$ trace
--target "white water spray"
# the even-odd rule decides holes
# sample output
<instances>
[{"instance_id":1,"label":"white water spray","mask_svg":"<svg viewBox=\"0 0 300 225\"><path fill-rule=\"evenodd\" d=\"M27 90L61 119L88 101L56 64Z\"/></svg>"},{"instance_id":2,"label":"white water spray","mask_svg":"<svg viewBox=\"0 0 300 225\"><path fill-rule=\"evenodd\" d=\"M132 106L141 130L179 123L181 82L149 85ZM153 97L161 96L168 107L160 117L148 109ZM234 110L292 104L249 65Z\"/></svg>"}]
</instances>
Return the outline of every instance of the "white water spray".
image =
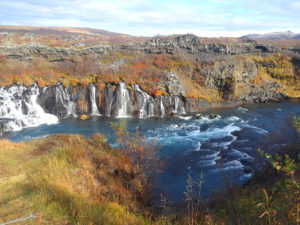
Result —
<instances>
[{"instance_id":1,"label":"white water spray","mask_svg":"<svg viewBox=\"0 0 300 225\"><path fill-rule=\"evenodd\" d=\"M8 88L0 87L0 121L2 121L4 131L17 131L23 128L28 127L33 127L38 126L42 124L54 124L58 122L58 118L51 114L46 113L43 109L37 102L37 98L40 92L36 83L29 87L22 85L15 85L15 84Z\"/></svg>"},{"instance_id":2,"label":"white water spray","mask_svg":"<svg viewBox=\"0 0 300 225\"><path fill-rule=\"evenodd\" d=\"M94 84L90 84L89 87L90 92L90 96L88 97L90 97L91 111L91 115L97 115L97 116L101 115L98 109L98 107L96 101L96 86Z\"/></svg>"},{"instance_id":3,"label":"white water spray","mask_svg":"<svg viewBox=\"0 0 300 225\"><path fill-rule=\"evenodd\" d=\"M119 82L120 90L120 98L121 108L120 108L117 116L120 117L125 117L129 116L127 114L127 107L129 100L129 94L127 89L126 88L126 84L122 81Z\"/></svg>"},{"instance_id":4,"label":"white water spray","mask_svg":"<svg viewBox=\"0 0 300 225\"><path fill-rule=\"evenodd\" d=\"M165 117L166 113L165 112L165 108L163 102L163 96L160 96L160 109L161 117Z\"/></svg>"},{"instance_id":5,"label":"white water spray","mask_svg":"<svg viewBox=\"0 0 300 225\"><path fill-rule=\"evenodd\" d=\"M140 89L139 84L138 86L137 84L132 86L134 91L136 91L139 95L138 103L139 107L139 113L140 111L139 117L141 118L150 117L154 116L154 99L148 94Z\"/></svg>"}]
</instances>

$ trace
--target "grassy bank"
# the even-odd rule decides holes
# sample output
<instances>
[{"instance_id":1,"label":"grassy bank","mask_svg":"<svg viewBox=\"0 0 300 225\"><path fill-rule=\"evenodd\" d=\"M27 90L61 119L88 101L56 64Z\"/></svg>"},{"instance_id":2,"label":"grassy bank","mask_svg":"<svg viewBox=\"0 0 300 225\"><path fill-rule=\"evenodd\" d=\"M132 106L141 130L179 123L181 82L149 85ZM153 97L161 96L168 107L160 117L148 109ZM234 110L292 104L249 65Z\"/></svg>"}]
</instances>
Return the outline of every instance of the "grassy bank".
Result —
<instances>
[{"instance_id":1,"label":"grassy bank","mask_svg":"<svg viewBox=\"0 0 300 225\"><path fill-rule=\"evenodd\" d=\"M46 138L18 144L4 140L0 140L0 189L0 223L27 215L32 212L43 211L43 224L150 224L150 220L144 217L143 207L139 204L143 189L138 179L134 179L136 169L129 158L118 151L108 146L99 134L87 139L79 135L54 135ZM30 224L37 224L34 220Z\"/></svg>"}]
</instances>

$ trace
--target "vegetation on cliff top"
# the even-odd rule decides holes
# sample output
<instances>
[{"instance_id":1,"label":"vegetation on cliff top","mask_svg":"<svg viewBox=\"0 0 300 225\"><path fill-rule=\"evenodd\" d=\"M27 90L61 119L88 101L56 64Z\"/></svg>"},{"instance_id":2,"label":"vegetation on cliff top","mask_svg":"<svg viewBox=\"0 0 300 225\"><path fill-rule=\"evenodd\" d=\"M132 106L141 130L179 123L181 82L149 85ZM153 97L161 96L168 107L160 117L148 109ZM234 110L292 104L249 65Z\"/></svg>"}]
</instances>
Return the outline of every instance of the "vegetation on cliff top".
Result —
<instances>
[{"instance_id":1,"label":"vegetation on cliff top","mask_svg":"<svg viewBox=\"0 0 300 225\"><path fill-rule=\"evenodd\" d=\"M170 55L166 54L149 55L142 53L134 55L130 54L112 53L101 56L101 58L89 57L78 58L76 61L66 58L63 62L49 62L42 58L35 58L29 61L23 62L1 56L0 63L0 81L3 87L19 82L29 85L36 81L41 87L55 84L63 77L62 81L64 86L71 84L75 88L79 86L85 87L90 83L95 83L99 89L103 89L106 83L113 83L117 84L120 80L124 80L128 85L139 84L143 90L153 95L158 96L166 93L160 82L166 75L169 71L173 70L177 73L185 93L186 97L201 99L205 99L211 102L217 101L223 98L228 98L228 94L224 94L226 88L232 89L238 88L242 91L249 88L248 86L239 81L239 76L243 76L243 62L256 63L259 69L252 81L254 85L260 86L266 88L269 82L275 82L282 86L278 90L285 93L290 97L300 97L299 85L300 75L299 58L279 55L272 55L264 57L250 56L231 56L230 65L235 62L234 72L222 71L222 65L228 64L228 59L221 56L207 57L201 59L183 54ZM233 83L228 87L222 81L223 77L215 78L214 85L222 85L219 87L209 88L206 82L210 73L216 74L215 76L219 73L231 80ZM231 98L232 99L239 98L238 94L233 96L233 89Z\"/></svg>"}]
</instances>

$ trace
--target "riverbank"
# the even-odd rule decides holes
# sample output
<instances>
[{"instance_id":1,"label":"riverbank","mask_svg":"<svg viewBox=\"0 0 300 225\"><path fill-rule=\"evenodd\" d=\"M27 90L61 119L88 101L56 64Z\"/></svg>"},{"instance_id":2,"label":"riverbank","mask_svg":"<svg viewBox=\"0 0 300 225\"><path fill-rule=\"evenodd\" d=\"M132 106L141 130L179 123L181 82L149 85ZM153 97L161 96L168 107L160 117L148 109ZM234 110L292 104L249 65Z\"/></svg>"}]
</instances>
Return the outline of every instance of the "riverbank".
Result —
<instances>
[{"instance_id":1,"label":"riverbank","mask_svg":"<svg viewBox=\"0 0 300 225\"><path fill-rule=\"evenodd\" d=\"M140 201L144 188L136 177L136 169L129 158L121 152L114 149L107 145L104 138L99 134L87 139L80 135L53 135L46 138L38 139L29 142L15 143L5 140L0 140L0 185L1 189L0 196L0 223L7 221L38 211L43 212L43 224L143 224L150 224L151 219L144 216L145 212ZM27 224L34 224L33 221Z\"/></svg>"}]
</instances>

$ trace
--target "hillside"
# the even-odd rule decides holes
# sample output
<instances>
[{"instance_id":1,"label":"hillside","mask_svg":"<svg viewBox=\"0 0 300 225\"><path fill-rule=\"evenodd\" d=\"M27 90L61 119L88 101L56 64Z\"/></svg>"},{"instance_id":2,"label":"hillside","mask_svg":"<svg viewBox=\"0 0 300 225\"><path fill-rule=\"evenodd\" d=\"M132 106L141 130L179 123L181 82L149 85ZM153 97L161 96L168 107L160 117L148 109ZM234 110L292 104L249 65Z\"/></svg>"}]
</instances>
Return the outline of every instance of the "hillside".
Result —
<instances>
[{"instance_id":1,"label":"hillside","mask_svg":"<svg viewBox=\"0 0 300 225\"><path fill-rule=\"evenodd\" d=\"M0 32L5 32L12 33L10 32L19 33L29 33L41 35L49 35L54 34L58 35L75 34L95 35L104 36L129 36L129 35L112 32L106 31L107 30L89 28L71 27L53 27L33 26L18 26L0 25Z\"/></svg>"},{"instance_id":2,"label":"hillside","mask_svg":"<svg viewBox=\"0 0 300 225\"><path fill-rule=\"evenodd\" d=\"M92 113L92 108L96 109L95 113L111 116L117 116L123 108L122 115L139 117L162 116L176 116L225 105L234 105L245 103L276 101L289 98L300 98L300 66L299 47L290 46L290 42L286 42L283 47L272 42L246 39L222 38L218 39L208 38L202 38L192 34L147 38L122 35L97 35L97 31L84 28L47 28L46 30L58 30L72 33L64 34L58 33L46 35L33 33L31 28L16 27L15 30L30 30L26 32L5 32L0 34L0 81L2 86L10 86L14 84L23 84L28 87L20 87L25 92L17 98L26 101L26 93L32 93L32 84L37 83L39 91L38 102L46 112L54 114L61 118ZM123 90L126 94L126 103L122 97ZM72 104L72 109L67 108ZM145 107L147 112L143 114ZM23 107L22 111L27 112Z\"/></svg>"}]
</instances>

